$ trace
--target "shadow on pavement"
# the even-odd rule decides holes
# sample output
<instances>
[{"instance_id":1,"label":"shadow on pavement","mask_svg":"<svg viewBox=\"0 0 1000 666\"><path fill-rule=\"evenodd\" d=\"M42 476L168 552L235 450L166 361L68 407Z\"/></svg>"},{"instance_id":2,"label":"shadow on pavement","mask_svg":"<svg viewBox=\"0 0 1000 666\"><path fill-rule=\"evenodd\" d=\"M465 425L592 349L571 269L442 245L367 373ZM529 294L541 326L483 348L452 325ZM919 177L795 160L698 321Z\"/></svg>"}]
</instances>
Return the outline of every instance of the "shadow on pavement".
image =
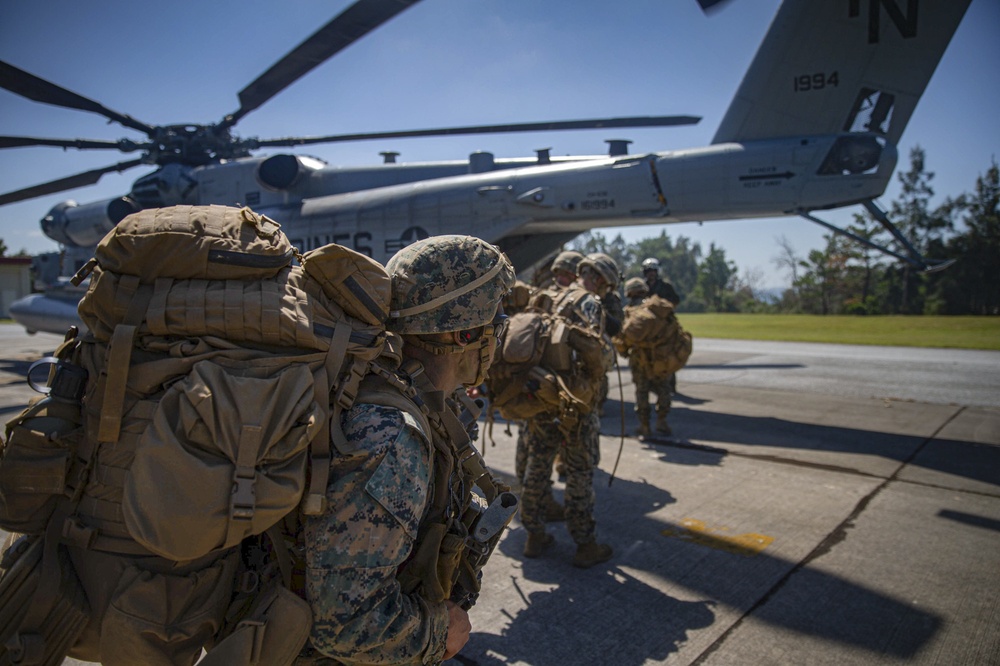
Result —
<instances>
[{"instance_id":1,"label":"shadow on pavement","mask_svg":"<svg viewBox=\"0 0 1000 666\"><path fill-rule=\"evenodd\" d=\"M482 666L522 663L538 666L574 666L588 664L638 666L650 659L661 661L677 651L687 638L689 630L710 626L715 620L712 601L681 601L664 594L615 567L602 571L596 568L588 571L575 570L575 574L548 591L535 591L523 597L527 607L515 614L500 635L473 632L468 644L459 656L448 663ZM624 630L621 621L639 611L648 621L631 623L634 629Z\"/></svg>"},{"instance_id":2,"label":"shadow on pavement","mask_svg":"<svg viewBox=\"0 0 1000 666\"><path fill-rule=\"evenodd\" d=\"M716 641L748 618L812 636L900 659L912 659L941 629L944 619L909 602L808 566L809 556L800 562L779 557L738 539L755 535L718 536L650 515L677 500L669 492L648 482L617 478L609 489L607 471L595 473L596 511L599 539L617 546L613 560L586 571L569 565L575 548L563 523L551 523L548 528L557 543L539 559L526 559L521 555L527 533L515 521L499 550L520 564L520 574L511 574L509 584L518 589L520 603L500 610L508 619L500 634L475 633L457 663L481 666L514 663L542 666L635 665L667 659L696 631L720 621L727 629L711 639ZM721 465L727 453L724 449L665 447L664 460L686 466ZM855 451L871 433L816 427L805 443L818 439L856 442ZM742 440L753 440L762 425L751 419L722 415L726 433L743 432ZM884 435L880 447L889 452L914 449L921 439ZM995 530L998 526L967 516L945 516ZM533 591L526 594L517 586L520 580L532 582ZM682 597L662 591L665 580L672 590L683 590ZM623 551L617 544L634 544Z\"/></svg>"}]
</instances>

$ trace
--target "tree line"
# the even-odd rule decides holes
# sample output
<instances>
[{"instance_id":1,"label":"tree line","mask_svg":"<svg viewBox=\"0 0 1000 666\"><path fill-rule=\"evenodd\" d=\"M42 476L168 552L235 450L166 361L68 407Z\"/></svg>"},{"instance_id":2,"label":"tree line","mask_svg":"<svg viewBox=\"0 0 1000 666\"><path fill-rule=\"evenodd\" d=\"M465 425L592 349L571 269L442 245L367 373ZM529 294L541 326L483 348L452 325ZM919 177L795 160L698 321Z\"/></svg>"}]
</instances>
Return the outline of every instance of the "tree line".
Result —
<instances>
[{"instance_id":1,"label":"tree line","mask_svg":"<svg viewBox=\"0 0 1000 666\"><path fill-rule=\"evenodd\" d=\"M640 262L647 257L656 257L661 263L661 275L669 277L682 299L679 312L762 312L820 314L945 314L1000 315L1000 169L995 159L977 179L973 191L950 197L937 207L931 207L933 173L926 169L924 150L917 146L910 153L910 170L898 175L902 191L888 208L889 218L917 251L935 261L955 260L954 264L939 272L923 273L910 264L835 232L823 236L825 247L801 254L783 237L776 239L778 251L772 262L787 273L791 284L778 296L762 290L760 271L748 270L741 273L735 262L727 258L724 249L710 243L707 253L700 244L680 235L673 239L665 232L627 244L620 234L610 241L601 233L587 232L573 241L569 247L584 253L605 252L617 260L625 278L641 275ZM895 247L888 231L867 211L855 215L847 230L864 239L886 247Z\"/></svg>"}]
</instances>

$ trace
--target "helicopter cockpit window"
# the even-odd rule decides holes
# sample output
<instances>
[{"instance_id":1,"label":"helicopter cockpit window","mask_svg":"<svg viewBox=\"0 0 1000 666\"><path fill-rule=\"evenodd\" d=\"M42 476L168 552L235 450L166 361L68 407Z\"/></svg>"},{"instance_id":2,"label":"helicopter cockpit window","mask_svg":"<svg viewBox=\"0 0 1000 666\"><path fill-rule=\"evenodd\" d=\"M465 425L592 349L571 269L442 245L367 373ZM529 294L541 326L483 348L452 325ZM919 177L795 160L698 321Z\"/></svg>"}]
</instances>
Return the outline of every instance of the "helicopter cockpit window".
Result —
<instances>
[{"instance_id":1,"label":"helicopter cockpit window","mask_svg":"<svg viewBox=\"0 0 1000 666\"><path fill-rule=\"evenodd\" d=\"M884 145L884 139L871 135L859 135L840 136L834 143L818 171L818 175L855 175L875 172L878 168Z\"/></svg>"},{"instance_id":2,"label":"helicopter cockpit window","mask_svg":"<svg viewBox=\"0 0 1000 666\"><path fill-rule=\"evenodd\" d=\"M878 167L884 145L883 136L888 132L895 103L895 95L871 88L862 88L844 125L844 131L853 135L838 138L824 160L818 172L821 175L854 175L874 172Z\"/></svg>"}]
</instances>

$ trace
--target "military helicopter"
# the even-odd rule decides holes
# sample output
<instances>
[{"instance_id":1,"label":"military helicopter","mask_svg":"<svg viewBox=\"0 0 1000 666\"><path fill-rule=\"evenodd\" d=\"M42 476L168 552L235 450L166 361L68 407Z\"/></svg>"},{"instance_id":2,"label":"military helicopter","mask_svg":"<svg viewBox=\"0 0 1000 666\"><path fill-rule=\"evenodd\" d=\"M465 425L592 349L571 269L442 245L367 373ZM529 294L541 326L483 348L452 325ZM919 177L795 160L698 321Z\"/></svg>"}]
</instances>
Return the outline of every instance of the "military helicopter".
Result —
<instances>
[{"instance_id":1,"label":"military helicopter","mask_svg":"<svg viewBox=\"0 0 1000 666\"><path fill-rule=\"evenodd\" d=\"M907 11L881 2L812 3L802 0L785 0L709 147L629 155L626 141L611 142L608 155L555 157L543 149L530 158L496 159L490 153L475 153L464 161L403 164L387 153L385 166L356 169L327 167L323 162L292 153L254 157L253 150L380 138L577 129L684 125L698 121L692 116L635 117L266 139L240 139L231 131L240 120L319 65L419 0L358 0L239 92L240 107L213 125L150 125L6 63L0 62L0 87L35 101L93 113L145 135L145 139L107 141L0 136L0 148L46 146L139 153L137 158L0 195L0 206L93 183L105 174L150 164L159 168L135 181L128 195L81 205L71 202L58 203L41 222L45 233L84 261L95 243L124 216L139 209L185 203L245 204L281 222L292 241L304 250L337 241L383 261L409 242L430 235L470 231L503 247L519 269L529 266L581 232L594 227L798 215L847 234L817 217L816 211L861 203L901 242L901 250L873 246L924 270L941 268L912 249L873 200L885 190L897 162L896 143L970 1L910 0ZM27 329L61 332L75 320L77 294L50 290L12 305L11 312Z\"/></svg>"}]
</instances>

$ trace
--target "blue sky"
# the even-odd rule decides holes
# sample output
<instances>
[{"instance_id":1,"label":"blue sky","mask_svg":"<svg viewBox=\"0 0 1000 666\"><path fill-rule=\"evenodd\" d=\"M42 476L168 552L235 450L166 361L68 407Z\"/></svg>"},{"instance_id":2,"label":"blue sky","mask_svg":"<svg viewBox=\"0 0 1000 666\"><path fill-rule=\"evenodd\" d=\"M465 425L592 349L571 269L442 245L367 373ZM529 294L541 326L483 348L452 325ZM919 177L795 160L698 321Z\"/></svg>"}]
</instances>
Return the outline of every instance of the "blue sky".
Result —
<instances>
[{"instance_id":1,"label":"blue sky","mask_svg":"<svg viewBox=\"0 0 1000 666\"><path fill-rule=\"evenodd\" d=\"M337 165L378 164L380 150L397 150L404 161L462 158L479 149L502 157L531 155L534 148L551 147L553 154L603 154L605 138L630 138L632 153L707 146L778 6L778 0L733 0L706 16L694 0L544 0L423 0L298 81L237 124L236 133L260 138L612 116L690 114L704 118L694 127L396 140L313 146L298 150ZM238 108L237 92L349 3L345 0L179 0L154 5L124 0L5 0L0 5L0 59L149 124L212 123ZM1000 150L997 114L1000 102L1000 1L974 0L901 140L899 169L907 169L912 146L924 147L937 202L970 189ZM822 246L823 228L799 218L672 224L666 232L723 247L742 270L758 271L765 286L781 286L787 279L773 264L782 235L802 254ZM66 138L139 139L143 136L93 114L42 105L0 90L0 134ZM121 175L108 174L96 185L0 208L0 236L12 251L46 252L57 247L40 232L38 221L54 204L69 198L83 203L127 193L133 180L151 170L140 166ZM82 151L39 147L0 150L0 190L4 192L132 158L112 151ZM621 229L628 241L659 234L659 225ZM829 222L849 224L853 209L828 213ZM898 191L895 181L881 200L887 206Z\"/></svg>"}]
</instances>

